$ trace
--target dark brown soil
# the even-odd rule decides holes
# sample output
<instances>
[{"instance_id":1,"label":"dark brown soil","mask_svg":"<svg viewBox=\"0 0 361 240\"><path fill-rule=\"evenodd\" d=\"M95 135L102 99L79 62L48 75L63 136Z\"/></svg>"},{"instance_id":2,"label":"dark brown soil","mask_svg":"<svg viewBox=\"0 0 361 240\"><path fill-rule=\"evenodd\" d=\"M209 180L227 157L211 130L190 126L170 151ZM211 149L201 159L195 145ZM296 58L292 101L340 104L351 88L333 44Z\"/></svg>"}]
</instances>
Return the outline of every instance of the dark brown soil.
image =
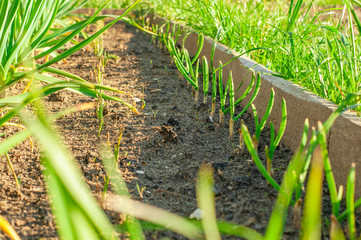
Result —
<instances>
[{"instance_id":1,"label":"dark brown soil","mask_svg":"<svg viewBox=\"0 0 361 240\"><path fill-rule=\"evenodd\" d=\"M99 139L98 134L99 122L94 109L78 112L61 118L56 122L64 140L78 162L80 167L89 186L96 195L103 192L105 173L102 164L98 157L97 148L101 142L107 142L107 136L112 147L117 143L120 129L124 129L118 162L133 198L168 210L187 217L197 208L195 187L199 166L203 163L211 163L215 170L215 191L218 218L240 224L244 224L261 232L265 231L277 194L276 190L270 187L252 162L248 153L238 148L238 136L230 140L228 133L228 124L220 127L209 119L210 105L194 101L191 88L179 76L167 52L152 44L149 37L135 29L122 23L118 23L104 35L104 47L110 54L118 56L118 59L110 59L105 69L104 84L122 90L128 94L118 96L133 104L133 98L144 99L146 104L141 114L137 116L124 106L115 102L107 102L104 128ZM29 141L25 141L9 153L16 172L21 180L21 196L18 195L14 179L4 157L0 165L0 184L1 188L0 215L6 217L23 239L58 239L54 222L45 192L38 151L31 152ZM94 69L97 64L97 59L90 47L79 52L58 66L94 83ZM82 103L97 101L88 97L66 91L62 91L45 99L45 103L51 113ZM279 183L292 153L281 144L274 157L275 177ZM173 239L183 239L182 237L168 232L152 232L147 234L147 239L159 239L165 235ZM293 229L290 216L285 229L287 239L297 238L297 230ZM260 156L264 156L264 147L267 143L268 135L264 134L259 146ZM244 119L249 129L253 129L252 116L245 114ZM118 214L110 214L113 223L118 223ZM141 197L137 190L137 186L145 189ZM8 127L2 130L11 133L13 128ZM142 103L136 103L139 110ZM18 91L15 87L11 91ZM240 123L235 124L238 129Z\"/></svg>"}]
</instances>

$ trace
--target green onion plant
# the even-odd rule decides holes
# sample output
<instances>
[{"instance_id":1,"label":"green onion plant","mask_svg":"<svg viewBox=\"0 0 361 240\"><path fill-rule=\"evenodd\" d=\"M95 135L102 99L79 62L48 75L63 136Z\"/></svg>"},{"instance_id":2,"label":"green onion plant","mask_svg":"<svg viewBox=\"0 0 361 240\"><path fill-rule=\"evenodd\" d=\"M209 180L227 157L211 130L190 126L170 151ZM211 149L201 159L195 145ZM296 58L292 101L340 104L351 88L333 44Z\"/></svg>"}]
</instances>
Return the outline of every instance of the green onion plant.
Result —
<instances>
[{"instance_id":1,"label":"green onion plant","mask_svg":"<svg viewBox=\"0 0 361 240\"><path fill-rule=\"evenodd\" d=\"M129 199L129 193L125 183L121 174L117 166L117 156L113 154L113 152L107 147L104 144L100 149L101 157L107 173L107 176L109 176L110 183L114 192L119 196L125 197ZM125 224L127 231L130 235L130 238L135 240L139 239L140 240L145 239L142 230L142 228L139 221L135 218L127 214ZM124 130L120 131L123 132Z\"/></svg>"},{"instance_id":2,"label":"green onion plant","mask_svg":"<svg viewBox=\"0 0 361 240\"><path fill-rule=\"evenodd\" d=\"M83 28L105 17L96 17L107 2L102 5L94 15L84 20L62 28L52 28L56 20L71 11L74 6L74 1L26 0L28 1L15 0L13 1L1 1L0 6L0 15L3 20L0 26L0 56L2 60L0 66L0 91L4 92L12 85L26 79L35 82L25 87L26 91L21 94L11 96L0 99L0 107L6 107L0 119L0 126L9 125L12 118L17 115L24 124L26 128L8 138L0 144L0 155L6 155L9 150L31 135L36 138L43 151L41 157L42 163L45 167L44 173L52 208L56 217L59 235L63 239L115 239L115 232L109 221L92 196L87 186L81 178L80 172L58 138L56 132L51 125L55 118L74 111L74 109L69 109L51 116L45 115L43 106L39 101L45 96L63 89L68 89L83 94L94 97L100 94L102 98L123 103L137 113L137 109L117 97L112 97L98 91L110 91L121 92L121 91L97 84L93 84L81 78L67 72L50 67L55 63L64 59L88 44L123 17L141 1L137 1L123 14L102 28L98 32L60 53L54 54L53 58L40 64L36 63L41 57L45 57L56 52L67 42L71 41ZM54 73L67 77L67 81L41 74L42 72ZM34 111L25 110L26 105L32 103ZM13 238L17 240L16 234L12 234ZM40 86L39 82L44 82L45 85Z\"/></svg>"},{"instance_id":3,"label":"green onion plant","mask_svg":"<svg viewBox=\"0 0 361 240\"><path fill-rule=\"evenodd\" d=\"M209 89L209 68L207 59L204 55L203 58L203 64L202 68L203 76L203 90L204 96L203 101L204 105L206 102Z\"/></svg>"},{"instance_id":4,"label":"green onion plant","mask_svg":"<svg viewBox=\"0 0 361 240\"><path fill-rule=\"evenodd\" d=\"M231 73L228 82L229 89L230 107L224 111L226 112L224 113L230 112L229 132L231 139L233 136L234 128L234 124L247 110L253 102L255 99L260 89L261 83L261 78L259 73L256 73L252 72L252 76L251 81L244 93L236 100L235 99L235 95L236 91L234 89L234 85ZM237 116L235 112L235 107L247 96L248 96L253 87L254 85L254 89L252 94L248 102L243 109Z\"/></svg>"},{"instance_id":5,"label":"green onion plant","mask_svg":"<svg viewBox=\"0 0 361 240\"><path fill-rule=\"evenodd\" d=\"M114 146L114 155L115 160L117 160L119 156L120 147L122 140L123 133L125 129L126 128L120 127L119 130L119 134L117 143Z\"/></svg>"},{"instance_id":6,"label":"green onion plant","mask_svg":"<svg viewBox=\"0 0 361 240\"><path fill-rule=\"evenodd\" d=\"M97 108L97 116L99 121L98 132L98 136L99 138L104 125L104 110L106 106L106 103L104 99L102 98L103 90L99 90L99 94L97 94L97 103L98 101ZM103 84L104 69L103 60L104 56L102 55L98 60L98 64L94 70L94 75L95 73L97 83L99 84Z\"/></svg>"},{"instance_id":7,"label":"green onion plant","mask_svg":"<svg viewBox=\"0 0 361 240\"><path fill-rule=\"evenodd\" d=\"M304 210L301 228L301 239L321 239L321 216L322 190L323 164L323 160L320 147L317 147L313 152L311 168L309 175L309 178L307 186L307 190L305 198Z\"/></svg>"},{"instance_id":8,"label":"green onion plant","mask_svg":"<svg viewBox=\"0 0 361 240\"><path fill-rule=\"evenodd\" d=\"M217 72L215 68L213 67L212 66L214 64L211 64L212 70L211 77L211 88L212 92L211 97L211 109L210 118L213 119L215 112L216 105L217 89Z\"/></svg>"},{"instance_id":9,"label":"green onion plant","mask_svg":"<svg viewBox=\"0 0 361 240\"><path fill-rule=\"evenodd\" d=\"M354 202L355 164L352 164L346 188L346 210L340 214L340 207L343 195L343 189L342 185L337 191L328 154L326 136L337 116L351 107L357 107L358 105L347 107L348 103L356 95L349 95L339 108L334 112L324 124L318 122L318 131L314 127L312 131L313 137L307 147L308 120L306 119L304 129L298 154L302 154L302 160L299 171L296 175L297 180L294 185L294 198L290 202L294 207L294 214L299 215L295 217L301 219L299 212L301 199L301 193L305 180L305 176L308 172L309 168L311 169L306 193L304 211L301 223L301 238L306 239L316 239L321 237L321 226L322 222L321 215L322 184L323 174L325 174L328 188L330 193L330 199L332 206L332 211L330 233L331 239L345 239L345 235L339 226L342 221L347 218L348 222L348 230L350 239L356 239L355 231L355 209L361 206L361 198ZM271 185L282 195L281 188L266 169L258 156L253 140L250 135L246 126L242 125L241 127L245 143L256 165L262 174ZM282 116L286 116L285 106L284 104ZM270 224L273 224L271 220Z\"/></svg>"},{"instance_id":10,"label":"green onion plant","mask_svg":"<svg viewBox=\"0 0 361 240\"><path fill-rule=\"evenodd\" d=\"M218 69L215 69L215 67L213 65L214 56L217 45L222 33L222 28L219 28L213 42L211 51L210 60L210 68L212 72L211 75L212 96L212 102L211 109L210 118L213 119L215 112L216 103L217 91L217 78L216 73L222 66L221 64Z\"/></svg>"},{"instance_id":11,"label":"green onion plant","mask_svg":"<svg viewBox=\"0 0 361 240\"><path fill-rule=\"evenodd\" d=\"M203 35L199 35L198 44L198 48L197 52L193 58L191 59L188 52L184 47L180 50L176 48L175 43L171 36L168 36L168 39L166 39L166 45L169 51L173 58L175 64L182 75L194 88L195 94L195 101L198 102L199 96L199 86L198 82L199 72L199 55L203 47L204 39Z\"/></svg>"},{"instance_id":12,"label":"green onion plant","mask_svg":"<svg viewBox=\"0 0 361 240\"><path fill-rule=\"evenodd\" d=\"M253 137L254 141L254 145L256 146L256 150L258 150L258 144L262 130L263 130L266 124L266 122L269 117L273 107L274 101L274 90L272 87L268 104L265 112L261 120L259 122L256 108L252 103L252 110L254 118L255 126L255 133Z\"/></svg>"},{"instance_id":13,"label":"green onion plant","mask_svg":"<svg viewBox=\"0 0 361 240\"><path fill-rule=\"evenodd\" d=\"M199 181L197 185L197 199L198 205L202 212L202 226L204 230L204 234L206 239L220 240L221 238L217 225L216 213L215 204L214 205L215 200L214 191L212 191L213 184L213 170L210 166L202 165L199 174Z\"/></svg>"},{"instance_id":14,"label":"green onion plant","mask_svg":"<svg viewBox=\"0 0 361 240\"><path fill-rule=\"evenodd\" d=\"M283 234L284 227L284 223L287 215L288 209L292 201L292 198L295 187L297 185L298 179L302 169L303 154L302 145L299 149L295 154L292 159L284 174L282 182L276 202L265 234L264 239L281 239Z\"/></svg>"},{"instance_id":15,"label":"green onion plant","mask_svg":"<svg viewBox=\"0 0 361 240\"><path fill-rule=\"evenodd\" d=\"M352 163L351 169L348 176L346 192L346 207L348 214L348 219L347 217L348 223L348 231L349 239L356 239L356 235L355 214L355 205L354 201L355 189L355 163Z\"/></svg>"},{"instance_id":16,"label":"green onion plant","mask_svg":"<svg viewBox=\"0 0 361 240\"><path fill-rule=\"evenodd\" d=\"M319 134L317 139L320 145L323 161L324 166L325 176L330 194L330 198L332 205L332 214L336 217L340 216L339 215L339 211L343 194L343 188L342 184L337 192L337 190L336 185L333 174L330 161L328 154L327 143L326 133L323 124L319 122L318 125Z\"/></svg>"},{"instance_id":17,"label":"green onion plant","mask_svg":"<svg viewBox=\"0 0 361 240\"><path fill-rule=\"evenodd\" d=\"M286 102L284 98L282 98L282 117L280 125L277 136L275 138L275 133L274 126L272 122L270 122L270 132L271 130L270 137L270 146L265 146L265 152L267 163L267 169L269 173L273 173L272 166L272 162L274 154L274 152L276 148L279 144L282 138L286 128L287 118L287 113Z\"/></svg>"},{"instance_id":18,"label":"green onion plant","mask_svg":"<svg viewBox=\"0 0 361 240\"><path fill-rule=\"evenodd\" d=\"M245 124L241 125L242 136L244 137L244 141L247 148L254 162L261 173L265 178L270 185L278 191L280 190L280 186L279 185L267 170L264 166L259 157L258 152L254 143L253 139L250 134Z\"/></svg>"},{"instance_id":19,"label":"green onion plant","mask_svg":"<svg viewBox=\"0 0 361 240\"><path fill-rule=\"evenodd\" d=\"M230 81L234 81L232 79L232 71L229 72L229 79L224 90L223 85L222 66L222 62L219 63L218 78L219 82L218 83L220 99L219 121L219 123L220 127L223 123L225 118L226 102Z\"/></svg>"},{"instance_id":20,"label":"green onion plant","mask_svg":"<svg viewBox=\"0 0 361 240\"><path fill-rule=\"evenodd\" d=\"M62 80L40 74L39 71L60 74L70 79L66 83L62 82L68 86L59 88L51 87L42 93L47 95L64 88L72 89L74 91L84 94L93 96L97 95L95 89L102 89L110 91L119 91L111 88L92 84L81 78L66 72L50 67L55 63L64 59L85 46L114 24L125 16L131 9L135 7L140 0L136 1L128 10L94 34L66 50L57 56L42 64L36 64L34 69L34 61L42 57L49 55L57 50L87 26L93 22L99 20L96 16L105 5L106 1L89 19L73 24L72 26L57 30L49 34L50 28L55 19L59 4L59 0L54 2L49 0L43 1L30 0L26 2L18 0L9 2L7 1L1 3L0 7L0 11L5 20L1 26L0 31L0 35L2 39L0 47L0 56L3 60L0 67L0 91L4 91L12 85L24 79L31 79L44 82L48 84L61 84ZM23 94L2 99L1 106L11 105L10 104L23 102L29 94L24 92ZM138 112L133 106L118 98L106 96L122 103L129 107L135 112ZM48 49L34 56L33 52L38 49L42 49L46 47ZM30 69L22 73L23 69ZM64 36L65 32L70 34ZM25 18L25 22L21 21Z\"/></svg>"},{"instance_id":21,"label":"green onion plant","mask_svg":"<svg viewBox=\"0 0 361 240\"><path fill-rule=\"evenodd\" d=\"M331 225L329 233L331 239L340 240L346 240L346 238L343 232L342 228L337 220L337 218L333 215L331 215Z\"/></svg>"},{"instance_id":22,"label":"green onion plant","mask_svg":"<svg viewBox=\"0 0 361 240\"><path fill-rule=\"evenodd\" d=\"M30 114L28 111L20 109L18 114L27 127L27 134L33 134L43 149L42 157L42 164L45 166L44 171L47 188L51 202L51 206L55 216L58 227L58 233L62 239L115 239L115 231L104 213L99 207L84 181L81 177L81 172L76 166L74 160L69 157L70 155L60 142L56 130L51 126L51 122L49 122L52 118L44 114L42 103L38 101L34 103L36 109L35 113L38 118L32 119L29 118ZM1 151L5 151L6 147L0 146ZM13 141L14 137L6 140Z\"/></svg>"}]
</instances>

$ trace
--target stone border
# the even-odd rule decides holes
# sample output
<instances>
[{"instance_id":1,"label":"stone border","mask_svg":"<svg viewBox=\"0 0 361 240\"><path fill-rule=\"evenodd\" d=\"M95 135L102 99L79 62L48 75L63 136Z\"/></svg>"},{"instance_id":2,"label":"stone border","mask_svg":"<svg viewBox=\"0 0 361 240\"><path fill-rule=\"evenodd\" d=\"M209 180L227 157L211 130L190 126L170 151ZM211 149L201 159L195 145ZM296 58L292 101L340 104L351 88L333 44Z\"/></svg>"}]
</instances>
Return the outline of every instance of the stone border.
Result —
<instances>
[{"instance_id":1,"label":"stone border","mask_svg":"<svg viewBox=\"0 0 361 240\"><path fill-rule=\"evenodd\" d=\"M224 83L227 81L229 72L231 70L235 86L239 86L242 80L244 80L243 89L239 92L243 93L244 89L250 82L252 74L250 68L257 72L261 73L262 81L261 88L254 102L260 117L264 114L268 103L271 89L273 87L275 91L275 100L270 119L274 123L276 131L279 128L282 110L282 97L285 98L287 105L288 117L286 129L282 140L285 145L295 151L299 146L301 139L305 118L309 118L310 127L314 126L317 128L317 121L325 122L333 111L337 109L337 105L314 94L306 90L298 85L275 76L271 75L272 71L250 59L242 56L226 66L223 71ZM338 185L346 185L348 173L352 162L356 162L356 172L361 172L361 118L352 112L348 111L341 115L335 122L328 135L328 149L335 179ZM231 50L226 46L219 43L216 49L213 62L215 67L219 66L219 61L225 63L235 57L240 55L238 52ZM191 55L196 53L197 49L198 34L193 32L187 37L184 45ZM172 30L174 25L178 26L181 30L185 28L178 24L159 17L154 17L150 14L146 20L151 24L162 26L162 24L169 22ZM209 37L205 37L203 49L201 53L200 58L204 56L210 61L210 55L213 43L213 39ZM356 178L356 186L361 186L361 177ZM356 187L356 196L361 197L361 191ZM181 36L177 42L181 45L184 37ZM165 25L162 29L166 30Z\"/></svg>"}]
</instances>

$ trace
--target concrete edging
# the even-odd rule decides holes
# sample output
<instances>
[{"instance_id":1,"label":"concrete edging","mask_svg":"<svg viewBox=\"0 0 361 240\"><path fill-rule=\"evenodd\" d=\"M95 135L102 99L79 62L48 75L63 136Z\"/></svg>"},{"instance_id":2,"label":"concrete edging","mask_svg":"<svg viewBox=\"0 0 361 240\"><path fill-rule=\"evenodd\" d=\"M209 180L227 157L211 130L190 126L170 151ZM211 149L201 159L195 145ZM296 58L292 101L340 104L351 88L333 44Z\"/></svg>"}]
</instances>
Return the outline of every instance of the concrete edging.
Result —
<instances>
[{"instance_id":1,"label":"concrete edging","mask_svg":"<svg viewBox=\"0 0 361 240\"><path fill-rule=\"evenodd\" d=\"M316 95L289 81L270 75L271 71L265 67L246 57L240 57L225 67L223 73L225 82L228 78L229 71L231 70L235 86L239 86L242 80L245 81L243 86L247 86L251 78L251 68L255 71L261 73L262 81L261 88L254 103L260 116L264 114L268 103L271 89L273 87L275 91L275 101L270 118L277 130L280 124L282 111L281 107L282 97L286 99L288 115L287 126L282 140L285 145L295 151L299 146L301 139L305 118L308 118L310 122L310 127L314 126L317 128L317 121L325 122L332 112L337 109L337 105ZM329 155L335 179L338 185L346 185L348 173L352 162L356 162L356 172L361 172L361 118L352 112L348 111L340 116L335 122L328 135L328 145ZM213 63L215 67L219 67L219 60L224 64L236 56L240 55L238 52L231 50L225 45L218 43L214 57ZM196 53L197 49L198 33L192 32L187 38L184 45L191 55ZM203 49L201 53L200 58L204 56L210 61L210 55L213 43L213 39L209 37L205 37ZM170 29L177 24L160 17L154 17L150 15L147 20L150 24L159 25L170 22ZM361 177L356 178L356 186L361 186ZM356 196L361 197L361 191L356 187ZM183 37L179 38L178 43L182 43ZM181 30L185 28L179 25ZM244 92L244 88L239 92Z\"/></svg>"}]
</instances>

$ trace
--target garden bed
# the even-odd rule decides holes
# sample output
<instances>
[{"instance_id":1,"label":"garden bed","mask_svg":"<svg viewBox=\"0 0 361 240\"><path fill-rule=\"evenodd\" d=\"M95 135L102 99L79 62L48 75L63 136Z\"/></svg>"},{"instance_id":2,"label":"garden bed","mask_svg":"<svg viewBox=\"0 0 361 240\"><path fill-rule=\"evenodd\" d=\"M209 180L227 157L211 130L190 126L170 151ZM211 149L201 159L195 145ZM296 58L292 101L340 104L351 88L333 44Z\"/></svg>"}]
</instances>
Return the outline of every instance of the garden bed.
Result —
<instances>
[{"instance_id":1,"label":"garden bed","mask_svg":"<svg viewBox=\"0 0 361 240\"><path fill-rule=\"evenodd\" d=\"M236 60L224 67L223 79L224 85L228 79L229 72L232 71L234 85L238 87L242 81L243 83L238 95L243 93L251 80L253 71L261 73L262 79L261 89L254 102L260 117L261 118L266 110L270 95L270 88L275 89L275 102L269 119L278 129L282 119L282 98L286 99L288 112L287 121L287 126L283 138L285 145L294 151L299 147L301 140L304 122L306 118L310 120L310 126L317 127L317 121L324 123L337 108L337 105L316 95L293 83L275 76L272 71L235 51L222 44L218 43L214 56L213 64L217 69L219 62L226 63L239 56ZM337 119L328 134L327 144L329 155L333 169L337 169L333 174L338 185L346 185L347 177L352 162L356 163L356 172L361 172L361 165L359 155L361 151L361 118L357 116L355 112L350 111L346 111ZM150 14L146 21L151 25L155 25L162 26L165 32L168 24L171 32L173 28L177 29L180 25L178 44L183 45L184 26ZM198 51L197 44L199 34L191 32L184 43L184 47L189 51L190 55L194 55ZM205 56L210 61L211 52L214 40L206 37L200 57ZM356 185L361 185L361 178L356 178ZM361 197L361 191L356 190L356 196ZM240 104L244 107L247 101L244 101ZM186 32L193 31L188 29ZM246 99L250 98L251 94Z\"/></svg>"},{"instance_id":2,"label":"garden bed","mask_svg":"<svg viewBox=\"0 0 361 240\"><path fill-rule=\"evenodd\" d=\"M110 58L105 68L104 84L128 93L118 96L130 102L135 101L139 110L142 104L140 100L145 100L145 106L140 115L136 115L123 105L108 101L104 113L105 127L98 138L98 120L95 109L82 111L60 118L57 122L58 128L66 144L77 161L84 174L85 179L101 204L105 180L105 172L98 154L99 144L109 142L109 146L115 146L122 132L122 138L118 163L129 188L132 198L166 209L183 216L188 216L197 208L196 193L195 189L199 168L202 163L211 163L214 171L217 218L248 226L263 233L267 226L278 192L268 184L252 161L246 149L238 149L239 137L229 138L227 124L218 127L217 117L212 122L209 118L210 104L195 102L191 93L191 89L179 75L168 54L152 44L148 36L129 26L119 22L104 35L104 49L114 56ZM39 150L32 151L28 140L9 153L14 165L15 170L21 180L21 195L18 195L15 183L5 161L1 166L2 199L0 205L0 215L6 217L23 239L57 239L55 225L48 202L42 176L42 167L39 161ZM57 66L95 83L94 71L99 61L91 48L85 48ZM48 111L55 112L79 104L96 101L94 99L66 91L50 95L45 101ZM276 150L274 159L275 179L280 182L293 153L283 142ZM291 210L286 223L284 238L289 239L297 239L299 229L294 228ZM180 236L166 231L153 231L147 233L147 239L160 239L163 235L175 239L184 239ZM259 156L264 156L264 148L269 142L269 130L265 129L259 144ZM106 211L113 224L122 222L122 216L117 213ZM252 133L254 129L253 116L246 114L242 117ZM324 217L330 216L329 202L324 201ZM18 86L13 86L9 94L21 92ZM14 130L8 127L6 130L10 136ZM326 189L324 199L329 199ZM327 235L326 228L323 235Z\"/></svg>"},{"instance_id":3,"label":"garden bed","mask_svg":"<svg viewBox=\"0 0 361 240\"><path fill-rule=\"evenodd\" d=\"M195 103L190 90L178 74L167 53L152 45L149 37L131 27L119 22L104 37L104 50L116 55L118 59L109 60L105 70L104 84L124 91L130 95L120 96L131 102L133 97L145 100L145 107L140 115L136 115L119 103L107 102L104 129L98 139L98 120L94 109L78 112L61 118L56 122L66 144L77 160L87 182L95 195L101 200L104 184L105 173L97 152L99 144L107 141L107 133L112 147L118 141L119 129L124 128L118 162L133 198L166 209L187 217L197 208L195 186L200 163L211 163L215 169L215 189L218 218L246 225L262 232L267 225L277 193L265 180L253 163L247 151L240 151L237 147L239 137L229 140L227 125L220 127L209 119L209 106L201 103ZM18 195L14 179L5 162L1 166L1 184L2 194L0 208L0 215L5 216L14 227L22 239L56 239L57 235L43 182L38 150L31 154L29 141L25 141L9 153L14 165L15 170L21 180L21 196ZM94 82L93 70L97 63L96 57L89 48L75 54L59 67ZM54 112L82 103L95 101L94 99L75 94L64 90L45 99L48 110ZM275 162L275 178L279 181L293 153L281 144L280 149L276 151ZM286 235L289 239L297 232L289 220L286 229ZM119 214L108 212L114 224L120 221ZM148 234L156 239L164 235L173 236L177 239L174 235L153 232ZM262 136L260 152L264 151L268 136ZM246 114L245 122L252 129L252 117ZM10 94L20 91L16 86L10 90ZM144 190L141 197L137 189L137 185ZM11 135L12 128L7 128L7 133Z\"/></svg>"}]
</instances>

